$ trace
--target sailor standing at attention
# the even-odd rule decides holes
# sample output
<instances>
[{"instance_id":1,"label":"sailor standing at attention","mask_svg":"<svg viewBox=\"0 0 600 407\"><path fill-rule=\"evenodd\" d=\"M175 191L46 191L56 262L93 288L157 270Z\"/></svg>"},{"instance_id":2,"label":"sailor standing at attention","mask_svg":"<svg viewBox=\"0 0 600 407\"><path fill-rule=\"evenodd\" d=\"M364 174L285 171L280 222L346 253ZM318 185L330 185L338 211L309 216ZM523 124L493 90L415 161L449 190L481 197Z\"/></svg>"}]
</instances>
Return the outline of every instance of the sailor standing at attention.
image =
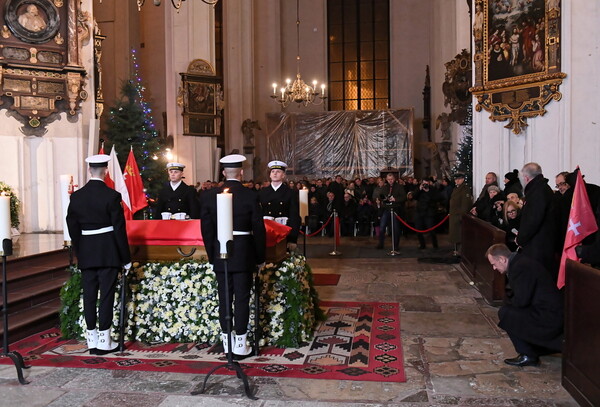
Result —
<instances>
[{"instance_id":1,"label":"sailor standing at attention","mask_svg":"<svg viewBox=\"0 0 600 407\"><path fill-rule=\"evenodd\" d=\"M110 333L113 319L113 308L116 282L118 273L121 268L130 269L131 261L121 197L120 193L109 187L103 181L107 171L109 156L102 154L91 156L86 159L91 177L87 184L72 194L66 217L67 225L82 276L84 314L87 327L86 337L90 354L102 355L116 351L119 345L112 340ZM99 308L97 313L98 292L100 292Z\"/></svg>"},{"instance_id":2,"label":"sailor standing at attention","mask_svg":"<svg viewBox=\"0 0 600 407\"><path fill-rule=\"evenodd\" d=\"M264 266L266 247L266 233L259 201L256 193L242 184L243 169L242 164L246 159L243 155L233 154L224 157L220 160L226 180L222 187L208 189L203 195L201 222L201 230L209 262L213 267L217 278L219 303L219 316L224 352L228 351L227 333L231 326L227 318L227 307L233 308L233 326L235 334L232 338L232 352L236 358L243 358L252 354L252 347L247 344L247 331L249 319L249 310L250 294L253 281L253 273ZM225 260L220 257L220 246L217 233L217 194L222 193L226 188L232 196L233 226L233 244L228 249L227 270L229 294L229 304L226 303L225 276Z\"/></svg>"},{"instance_id":3,"label":"sailor standing at attention","mask_svg":"<svg viewBox=\"0 0 600 407\"><path fill-rule=\"evenodd\" d=\"M166 212L171 214L180 213L184 213L192 219L200 219L200 208L196 192L193 186L187 185L183 180L183 171L186 166L180 163L171 162L166 165L168 173L169 180L163 187L158 196L158 200L154 210L154 219L162 219L161 214Z\"/></svg>"},{"instance_id":4,"label":"sailor standing at attention","mask_svg":"<svg viewBox=\"0 0 600 407\"><path fill-rule=\"evenodd\" d=\"M278 218L285 218L280 221L292 228L287 238L287 245L288 251L294 251L296 248L298 235L301 222L299 211L299 192L295 189L291 189L288 185L284 183L287 164L281 161L274 160L268 163L270 181L270 186L262 188L259 192L260 201L263 211L264 218L274 220Z\"/></svg>"}]
</instances>

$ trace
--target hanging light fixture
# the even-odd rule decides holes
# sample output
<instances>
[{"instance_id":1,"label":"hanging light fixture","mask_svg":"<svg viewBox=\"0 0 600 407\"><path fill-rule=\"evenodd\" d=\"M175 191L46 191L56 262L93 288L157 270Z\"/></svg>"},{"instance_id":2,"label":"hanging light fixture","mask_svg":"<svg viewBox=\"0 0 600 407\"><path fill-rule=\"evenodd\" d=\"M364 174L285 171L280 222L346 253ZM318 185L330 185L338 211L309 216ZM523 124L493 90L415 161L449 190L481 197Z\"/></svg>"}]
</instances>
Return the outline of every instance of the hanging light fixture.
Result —
<instances>
[{"instance_id":1,"label":"hanging light fixture","mask_svg":"<svg viewBox=\"0 0 600 407\"><path fill-rule=\"evenodd\" d=\"M323 104L326 98L324 82L320 86L320 93L318 90L317 81L313 79L312 86L308 85L302 80L300 72L300 29L299 6L299 0L297 0L297 18L296 22L297 36L297 73L296 78L292 83L291 79L286 79L285 86L279 88L277 83L273 83L273 93L271 96L273 99L284 107L286 107L293 102L306 106L311 104L318 105Z\"/></svg>"},{"instance_id":2,"label":"hanging light fixture","mask_svg":"<svg viewBox=\"0 0 600 407\"><path fill-rule=\"evenodd\" d=\"M171 4L178 12L181 7L183 2L187 1L185 0L171 0ZM219 0L200 0L204 3L209 5L213 5L213 6L217 4ZM136 0L138 11L141 11L141 7L145 4L146 0ZM153 0L153 4L156 6L160 6L161 4L161 0ZM102 4L102 0L99 0L99 3Z\"/></svg>"}]
</instances>

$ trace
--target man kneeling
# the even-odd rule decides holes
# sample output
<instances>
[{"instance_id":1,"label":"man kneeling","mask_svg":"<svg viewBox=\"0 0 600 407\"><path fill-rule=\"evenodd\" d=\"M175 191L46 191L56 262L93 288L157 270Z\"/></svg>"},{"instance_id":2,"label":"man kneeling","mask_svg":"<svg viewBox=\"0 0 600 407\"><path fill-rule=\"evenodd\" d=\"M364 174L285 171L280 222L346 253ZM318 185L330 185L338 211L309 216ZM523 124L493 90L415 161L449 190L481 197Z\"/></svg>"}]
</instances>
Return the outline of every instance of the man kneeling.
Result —
<instances>
[{"instance_id":1,"label":"man kneeling","mask_svg":"<svg viewBox=\"0 0 600 407\"><path fill-rule=\"evenodd\" d=\"M510 288L506 289L505 303L499 310L499 321L498 326L506 331L518 353L517 357L503 360L506 364L517 366L537 366L540 362L539 357L545 355L561 352L563 336L563 297L551 275L539 262L522 254L511 252L505 244L494 244L487 250L486 257L495 270L502 274L506 274Z\"/></svg>"}]
</instances>

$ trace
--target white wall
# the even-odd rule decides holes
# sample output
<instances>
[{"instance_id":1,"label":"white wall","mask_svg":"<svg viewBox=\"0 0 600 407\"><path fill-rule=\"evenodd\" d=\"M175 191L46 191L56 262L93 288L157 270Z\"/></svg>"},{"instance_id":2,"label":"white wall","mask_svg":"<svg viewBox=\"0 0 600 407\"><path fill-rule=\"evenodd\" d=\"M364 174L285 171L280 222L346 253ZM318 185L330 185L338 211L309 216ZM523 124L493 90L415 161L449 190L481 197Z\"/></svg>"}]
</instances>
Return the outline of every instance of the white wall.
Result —
<instances>
[{"instance_id":1,"label":"white wall","mask_svg":"<svg viewBox=\"0 0 600 407\"><path fill-rule=\"evenodd\" d=\"M502 178L505 173L515 168L520 170L525 163L533 161L541 165L545 177L550 179L549 185L554 186L554 176L561 171L572 170L579 164L588 182L600 183L600 139L598 135L598 126L600 122L600 114L597 107L600 103L600 71L599 66L600 28L597 23L600 18L600 5L596 2L570 2L562 1L562 71L568 75L559 89L563 95L562 100L550 102L546 107L547 112L544 116L526 120L528 125L521 134L516 135L504 127L508 122L491 122L488 112L474 113L474 182L476 191L483 187L485 172L494 171Z\"/></svg>"}]
</instances>

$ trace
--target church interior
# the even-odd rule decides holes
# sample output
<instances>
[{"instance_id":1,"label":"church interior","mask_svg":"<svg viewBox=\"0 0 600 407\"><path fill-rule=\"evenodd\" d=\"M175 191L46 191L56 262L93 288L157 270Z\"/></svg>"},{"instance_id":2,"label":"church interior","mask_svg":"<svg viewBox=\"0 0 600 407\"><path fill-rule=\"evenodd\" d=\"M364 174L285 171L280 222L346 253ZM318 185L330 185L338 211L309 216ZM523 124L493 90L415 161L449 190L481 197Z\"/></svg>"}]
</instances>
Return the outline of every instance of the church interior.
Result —
<instances>
[{"instance_id":1,"label":"church interior","mask_svg":"<svg viewBox=\"0 0 600 407\"><path fill-rule=\"evenodd\" d=\"M71 186L82 187L88 180L85 158L102 150L107 155L114 144L122 168L130 149L138 160L141 172L158 168L156 178L166 181L164 166L169 161L185 164L185 184L200 186L221 179L219 159L231 153L244 155L243 180L262 183L269 180L268 162L287 161L287 181L326 179L341 174L346 179L378 177L384 169L394 168L402 177L451 179L458 171L466 173L475 198L485 184L486 173L508 174L530 162L538 163L554 188L555 174L580 168L586 182L600 185L600 3L558 0L0 0L0 182L19 198L18 226L12 228L14 254L7 270L20 267L19 259L49 253L66 269L70 265L62 233L66 227L62 190L67 176ZM561 353L544 356L539 367L507 367L502 361L515 353L507 334L497 326L504 285L486 261L484 244L498 243L491 229L475 224L461 264L423 262L455 250L446 233L439 234L439 249L419 250L416 234L401 234L399 256L376 250L373 235L342 237L339 248L325 233L299 241L313 274L340 274L339 283L315 287L322 302L399 303L404 382L250 376L250 384L259 400L249 400L240 382L227 375L214 376L206 395L189 395L205 375L177 372L34 366L25 375L31 383L23 386L15 379L15 366L4 355L0 358L1 405L78 406L555 406L600 405L600 353L588 343L600 340L600 324L573 317L571 359ZM578 308L566 311L565 318L589 307L592 317L600 311L592 299L600 293L600 274L587 274ZM47 306L56 326L58 281ZM144 177L150 202L157 181L153 173ZM135 220L152 217L149 211L139 212ZM588 350L588 361L577 348Z\"/></svg>"}]
</instances>

